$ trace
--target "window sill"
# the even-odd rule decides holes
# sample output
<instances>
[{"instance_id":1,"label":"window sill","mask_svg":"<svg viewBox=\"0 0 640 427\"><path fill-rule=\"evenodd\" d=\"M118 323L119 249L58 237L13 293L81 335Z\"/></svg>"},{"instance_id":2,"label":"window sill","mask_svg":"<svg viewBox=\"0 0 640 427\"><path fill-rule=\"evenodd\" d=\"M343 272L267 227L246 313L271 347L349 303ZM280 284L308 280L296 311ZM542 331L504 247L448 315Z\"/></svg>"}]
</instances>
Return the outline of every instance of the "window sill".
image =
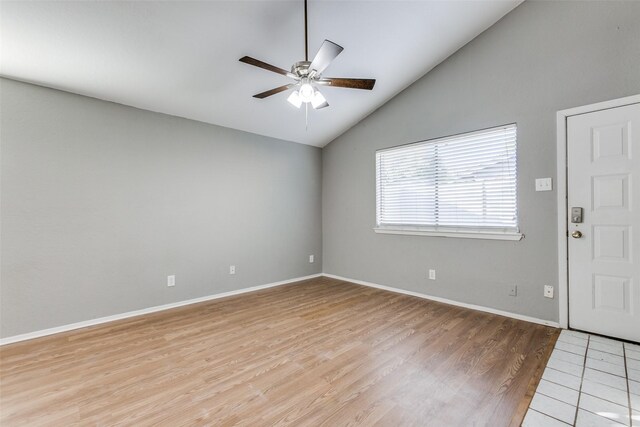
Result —
<instances>
[{"instance_id":1,"label":"window sill","mask_svg":"<svg viewBox=\"0 0 640 427\"><path fill-rule=\"evenodd\" d=\"M499 240L518 241L524 238L524 234L513 232L501 232L479 231L440 231L408 228L404 227L375 227L374 232L382 234L412 235L423 236L439 237L460 238L481 239L492 240Z\"/></svg>"}]
</instances>

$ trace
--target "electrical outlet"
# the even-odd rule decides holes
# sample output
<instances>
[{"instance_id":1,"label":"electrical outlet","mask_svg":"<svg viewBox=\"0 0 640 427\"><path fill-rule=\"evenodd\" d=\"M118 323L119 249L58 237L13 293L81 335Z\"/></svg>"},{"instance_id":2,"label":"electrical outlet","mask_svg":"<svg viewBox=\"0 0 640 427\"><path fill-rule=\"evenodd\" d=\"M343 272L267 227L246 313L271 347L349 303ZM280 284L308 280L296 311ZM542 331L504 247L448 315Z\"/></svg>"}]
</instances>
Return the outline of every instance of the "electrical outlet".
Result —
<instances>
[{"instance_id":1,"label":"electrical outlet","mask_svg":"<svg viewBox=\"0 0 640 427\"><path fill-rule=\"evenodd\" d=\"M509 286L509 290L508 295L511 296L517 296L517 285L514 284Z\"/></svg>"},{"instance_id":2,"label":"electrical outlet","mask_svg":"<svg viewBox=\"0 0 640 427\"><path fill-rule=\"evenodd\" d=\"M314 263L314 255L309 255L309 263Z\"/></svg>"},{"instance_id":3,"label":"electrical outlet","mask_svg":"<svg viewBox=\"0 0 640 427\"><path fill-rule=\"evenodd\" d=\"M429 269L429 279L432 280L436 280L436 270L434 269Z\"/></svg>"},{"instance_id":4,"label":"electrical outlet","mask_svg":"<svg viewBox=\"0 0 640 427\"><path fill-rule=\"evenodd\" d=\"M167 277L167 285L168 287L172 287L175 286L175 275L170 275L168 276Z\"/></svg>"},{"instance_id":5,"label":"electrical outlet","mask_svg":"<svg viewBox=\"0 0 640 427\"><path fill-rule=\"evenodd\" d=\"M230 265L229 268L229 274L231 275L235 275L236 273L236 269L235 265Z\"/></svg>"},{"instance_id":6,"label":"electrical outlet","mask_svg":"<svg viewBox=\"0 0 640 427\"><path fill-rule=\"evenodd\" d=\"M544 288L544 297L549 298L554 298L554 287L550 285L545 285Z\"/></svg>"}]
</instances>

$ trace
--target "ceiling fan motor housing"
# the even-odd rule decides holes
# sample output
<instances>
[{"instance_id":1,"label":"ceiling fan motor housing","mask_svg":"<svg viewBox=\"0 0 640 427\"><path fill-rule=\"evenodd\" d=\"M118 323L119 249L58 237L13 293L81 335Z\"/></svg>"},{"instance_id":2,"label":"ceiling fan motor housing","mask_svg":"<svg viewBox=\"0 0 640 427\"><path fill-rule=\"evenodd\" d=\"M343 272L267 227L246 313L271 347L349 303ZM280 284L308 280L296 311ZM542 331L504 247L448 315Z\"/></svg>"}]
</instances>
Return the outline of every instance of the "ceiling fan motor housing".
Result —
<instances>
[{"instance_id":1,"label":"ceiling fan motor housing","mask_svg":"<svg viewBox=\"0 0 640 427\"><path fill-rule=\"evenodd\" d=\"M308 76L310 72L309 69L310 64L311 66L311 61L301 61L294 63L291 68L291 72L300 78L304 78Z\"/></svg>"}]
</instances>

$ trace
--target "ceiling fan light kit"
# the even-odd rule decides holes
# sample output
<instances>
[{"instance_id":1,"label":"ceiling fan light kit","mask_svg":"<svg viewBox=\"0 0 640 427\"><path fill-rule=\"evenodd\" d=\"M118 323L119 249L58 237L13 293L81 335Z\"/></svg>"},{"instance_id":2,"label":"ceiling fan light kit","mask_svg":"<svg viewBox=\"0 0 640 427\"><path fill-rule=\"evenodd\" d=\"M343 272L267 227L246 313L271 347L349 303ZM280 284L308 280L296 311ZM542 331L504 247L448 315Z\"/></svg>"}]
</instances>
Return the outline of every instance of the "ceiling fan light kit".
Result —
<instances>
[{"instance_id":1,"label":"ceiling fan light kit","mask_svg":"<svg viewBox=\"0 0 640 427\"><path fill-rule=\"evenodd\" d=\"M300 108L303 102L299 95L298 91L293 91L289 96L287 99L289 103L290 103L297 108Z\"/></svg>"},{"instance_id":2,"label":"ceiling fan light kit","mask_svg":"<svg viewBox=\"0 0 640 427\"><path fill-rule=\"evenodd\" d=\"M297 108L300 108L303 103L307 104L310 103L314 109L325 108L328 104L325 98L320 91L313 87L313 86L307 79L302 79L298 90L294 90L287 99L291 104Z\"/></svg>"},{"instance_id":3,"label":"ceiling fan light kit","mask_svg":"<svg viewBox=\"0 0 640 427\"><path fill-rule=\"evenodd\" d=\"M299 91L299 95L302 101L306 103L310 102L313 97L315 90L313 86L305 79L304 78L301 82Z\"/></svg>"},{"instance_id":4,"label":"ceiling fan light kit","mask_svg":"<svg viewBox=\"0 0 640 427\"><path fill-rule=\"evenodd\" d=\"M315 109L323 108L328 105L328 104L325 98L320 92L321 91L315 91L315 92L311 100L312 107Z\"/></svg>"},{"instance_id":5,"label":"ceiling fan light kit","mask_svg":"<svg viewBox=\"0 0 640 427\"><path fill-rule=\"evenodd\" d=\"M375 84L375 79L329 78L323 78L322 73L342 51L343 47L325 39L316 55L312 61L308 61L307 12L307 0L304 0L305 34L305 61L300 61L293 64L290 72L259 60L246 56L242 57L239 61L280 74L295 80L295 83L285 85L254 95L255 98L262 99L287 90L294 88L286 100L297 108L310 104L315 109L321 109L330 106L318 88L318 86L328 86L368 90L372 90Z\"/></svg>"}]
</instances>

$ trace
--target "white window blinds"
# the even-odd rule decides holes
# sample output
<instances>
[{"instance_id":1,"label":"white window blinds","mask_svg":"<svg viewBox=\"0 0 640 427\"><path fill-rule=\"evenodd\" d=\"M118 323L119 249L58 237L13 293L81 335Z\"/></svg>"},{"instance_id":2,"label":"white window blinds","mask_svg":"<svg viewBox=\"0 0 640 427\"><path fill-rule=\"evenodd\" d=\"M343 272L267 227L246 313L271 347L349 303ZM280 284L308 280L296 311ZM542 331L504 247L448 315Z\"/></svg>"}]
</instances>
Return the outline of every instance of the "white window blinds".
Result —
<instances>
[{"instance_id":1,"label":"white window blinds","mask_svg":"<svg viewBox=\"0 0 640 427\"><path fill-rule=\"evenodd\" d=\"M465 232L518 233L517 217L516 152L516 124L499 127L381 150L376 153L377 179L377 227L382 228L410 229L455 232Z\"/></svg>"}]
</instances>

